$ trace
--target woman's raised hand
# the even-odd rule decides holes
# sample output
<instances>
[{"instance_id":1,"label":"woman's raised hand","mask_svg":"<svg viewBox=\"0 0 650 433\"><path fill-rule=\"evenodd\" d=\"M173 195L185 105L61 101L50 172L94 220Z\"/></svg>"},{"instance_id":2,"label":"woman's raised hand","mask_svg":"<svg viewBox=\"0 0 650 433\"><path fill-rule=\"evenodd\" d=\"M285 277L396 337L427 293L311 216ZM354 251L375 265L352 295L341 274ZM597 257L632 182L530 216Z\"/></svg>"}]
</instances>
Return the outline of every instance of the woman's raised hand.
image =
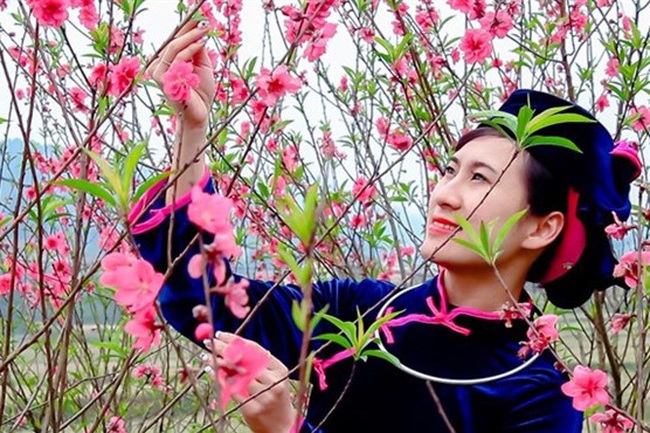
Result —
<instances>
[{"instance_id":1,"label":"woman's raised hand","mask_svg":"<svg viewBox=\"0 0 650 433\"><path fill-rule=\"evenodd\" d=\"M249 391L252 396L261 393L243 405L240 409L249 428L255 433L288 433L292 430L292 426L296 419L296 411L292 405L290 387L288 379L288 368L283 364L268 351L269 363L266 369L250 384ZM217 358L217 364L223 356L223 352L234 338L241 338L229 333L219 332L213 340L212 349ZM251 340L246 340L250 343L257 345L261 351L267 351ZM244 400L240 397L232 396L239 404Z\"/></svg>"},{"instance_id":2,"label":"woman's raised hand","mask_svg":"<svg viewBox=\"0 0 650 433\"><path fill-rule=\"evenodd\" d=\"M194 67L194 73L200 77L200 83L198 87L190 90L191 94L189 100L183 103L168 99L169 105L173 107L178 116L178 128L186 128L190 130L207 128L210 110L215 94L215 83L212 65L208 56L205 46L209 29L207 21L191 21L180 29L176 36L165 48L151 65L148 70L152 77L159 85L163 86L163 76L172 64L182 61L191 62Z\"/></svg>"}]
</instances>

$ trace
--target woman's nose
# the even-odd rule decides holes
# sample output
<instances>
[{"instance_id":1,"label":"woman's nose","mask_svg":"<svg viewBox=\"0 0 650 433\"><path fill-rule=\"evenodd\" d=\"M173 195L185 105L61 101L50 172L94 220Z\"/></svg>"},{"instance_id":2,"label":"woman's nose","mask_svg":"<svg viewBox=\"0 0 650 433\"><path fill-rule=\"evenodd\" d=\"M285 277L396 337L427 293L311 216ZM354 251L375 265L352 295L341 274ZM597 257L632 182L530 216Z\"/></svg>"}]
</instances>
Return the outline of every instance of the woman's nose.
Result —
<instances>
[{"instance_id":1,"label":"woman's nose","mask_svg":"<svg viewBox=\"0 0 650 433\"><path fill-rule=\"evenodd\" d=\"M460 209L462 202L462 192L458 177L442 183L440 183L433 189L432 197L434 205L440 208L455 210Z\"/></svg>"}]
</instances>

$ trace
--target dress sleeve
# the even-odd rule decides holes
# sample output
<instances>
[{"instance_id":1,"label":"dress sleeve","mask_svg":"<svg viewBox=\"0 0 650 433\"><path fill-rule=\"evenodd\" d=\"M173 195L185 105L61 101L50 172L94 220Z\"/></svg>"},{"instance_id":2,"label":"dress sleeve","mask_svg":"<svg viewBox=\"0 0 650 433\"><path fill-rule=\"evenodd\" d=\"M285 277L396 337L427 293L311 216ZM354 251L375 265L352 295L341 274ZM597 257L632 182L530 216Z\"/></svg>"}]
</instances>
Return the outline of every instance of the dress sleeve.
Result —
<instances>
[{"instance_id":1,"label":"dress sleeve","mask_svg":"<svg viewBox=\"0 0 650 433\"><path fill-rule=\"evenodd\" d=\"M544 369L538 369L534 367L524 380L519 383L516 391L510 394L517 396L510 401L503 419L504 428L500 431L504 433L578 433L582 432L583 414L572 407L572 400L561 392L560 385L569 379L551 366Z\"/></svg>"},{"instance_id":2,"label":"dress sleeve","mask_svg":"<svg viewBox=\"0 0 650 433\"><path fill-rule=\"evenodd\" d=\"M159 293L158 300L163 314L168 323L183 335L195 342L194 331L198 323L192 314L192 307L206 303L202 278L194 279L187 272L189 259L200 251L197 241L187 249L199 231L188 219L186 211L190 200L190 195L182 197L173 206L165 204L165 197L154 198L163 189L165 180L149 189L134 207L129 218L136 244L142 257L153 265L158 272L165 272L169 268L167 248L171 248L172 261L176 262L172 271ZM248 294L250 307L254 306L267 294L266 299L239 335L256 341L269 350L281 361L290 368L298 363L302 333L294 324L291 313L292 301L302 299L302 293L299 287L290 284L277 286L272 282L249 280ZM368 279L357 282L350 279L319 282L314 284L312 298L315 312L328 305L328 313L344 320L356 320L358 307L361 312L368 310L394 288L392 284ZM224 304L224 296L214 294L211 299L215 329L234 332L244 321L234 316ZM215 187L207 171L200 184L205 192L214 193ZM202 233L204 244L211 243L212 237ZM235 280L242 277L235 275Z\"/></svg>"}]
</instances>

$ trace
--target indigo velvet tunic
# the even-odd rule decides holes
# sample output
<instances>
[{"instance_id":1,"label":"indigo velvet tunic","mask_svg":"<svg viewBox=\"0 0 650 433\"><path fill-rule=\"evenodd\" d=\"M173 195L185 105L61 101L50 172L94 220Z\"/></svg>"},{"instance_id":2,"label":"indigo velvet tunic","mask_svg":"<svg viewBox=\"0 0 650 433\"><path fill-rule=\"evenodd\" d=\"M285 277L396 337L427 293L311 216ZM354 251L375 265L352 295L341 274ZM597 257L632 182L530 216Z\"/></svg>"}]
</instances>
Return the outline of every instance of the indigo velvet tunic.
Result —
<instances>
[{"instance_id":1,"label":"indigo velvet tunic","mask_svg":"<svg viewBox=\"0 0 650 433\"><path fill-rule=\"evenodd\" d=\"M373 357L356 363L351 379L353 361L350 357L326 368L328 389L320 391L315 373L311 375L314 384L302 433L310 431L324 419L347 385L347 389L336 408L318 430L327 433L353 433L450 432L427 384L432 386L446 416L457 433L573 433L581 431L583 414L572 408L570 399L562 394L559 386L569 379L554 368L554 358L544 351L537 359L517 373L481 385L449 385L429 382L404 372L385 360ZM523 365L517 354L521 342L526 340L526 323L516 319L510 328L494 313L486 313L467 308L457 308L447 303L443 286L435 278L401 294L389 304L396 311L404 311L399 317L414 314L436 317L435 323L410 323L390 329L395 342L382 341L387 349L409 368L432 375L450 378L479 378L506 372ZM174 207L164 205L164 194L154 201L153 197L165 186L161 183L149 189L131 212L132 229L140 252L160 272L166 271L168 244L174 260L183 252L197 233L197 229L187 218L186 207L190 200L189 195L178 200ZM302 297L298 286L284 285L275 288L241 333L243 337L257 341L290 368L298 363L302 334L292 321L291 302ZM366 329L376 318L380 308L390 296L395 286L389 282L345 279L314 283L313 308L319 310L328 305L328 313L346 321L357 320L357 310L365 313ZM168 324L193 341L197 323L192 314L192 307L205 302L202 280L190 278L187 272L188 259L199 251L197 242L178 262L157 298ZM216 329L233 332L243 322L231 314L219 294L211 299ZM248 295L252 307L274 286L272 282L249 280ZM341 346L331 344L319 353L319 358L326 359L341 351ZM323 319L314 333L339 332ZM206 192L214 192L214 186L206 173L200 184ZM170 245L167 238L173 212L173 225ZM314 340L311 349L318 349L324 342Z\"/></svg>"}]
</instances>

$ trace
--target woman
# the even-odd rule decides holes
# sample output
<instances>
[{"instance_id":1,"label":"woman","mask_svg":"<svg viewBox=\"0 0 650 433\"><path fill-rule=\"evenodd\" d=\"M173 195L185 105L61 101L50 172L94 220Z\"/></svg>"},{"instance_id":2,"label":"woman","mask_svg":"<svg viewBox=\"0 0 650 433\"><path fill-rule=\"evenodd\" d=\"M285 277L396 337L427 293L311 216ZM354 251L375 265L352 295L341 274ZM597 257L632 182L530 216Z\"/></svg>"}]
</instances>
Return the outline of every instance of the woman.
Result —
<instances>
[{"instance_id":1,"label":"woman","mask_svg":"<svg viewBox=\"0 0 650 433\"><path fill-rule=\"evenodd\" d=\"M391 309L415 320L401 326L387 327L382 347L400 360L400 368L376 357L354 366L350 357L327 368L327 389L314 388L302 432L320 426L324 432L447 432L451 425L457 433L544 432L581 432L582 416L559 390L567 375L555 369L553 357L546 351L521 363L518 353L528 327L522 319L514 319L508 328L499 311L512 296L523 303L529 299L522 287L526 281L542 283L554 305L570 309L584 303L594 291L611 286L614 261L603 228L611 222L614 211L622 221L630 215L629 184L641 164L630 149L613 149L612 138L598 122L547 128L540 135L565 137L573 141L583 153L552 146L538 146L519 153L514 143L491 128L482 127L461 138L445 174L431 194L425 240L420 251L444 270L439 276L416 287L394 294L391 282L339 280L314 283L314 310L329 306L328 313L348 322L357 319L357 309L365 313L366 326ZM133 234L143 257L161 271L166 268L170 215L174 212L171 242L171 258L178 257L198 231L184 212L190 188L197 183L206 191L215 192L198 149L204 145L209 108L214 94L214 82L202 38L207 30L191 24L167 47L151 71L158 81L173 61L193 60L202 84L185 106L176 106L180 122L175 151L175 167L189 167L175 188L168 189L167 197L150 204L151 197L165 185L154 186L134 208ZM276 287L240 334L259 343L290 368L297 365L302 335L291 319L291 302L303 296L296 286ZM160 308L171 325L192 340L197 323L191 308L205 302L202 281L187 275L187 260L199 251L196 245L182 257L159 295ZM499 224L522 209L528 210L507 236L497 266L510 294L505 291L495 274L481 257L447 239L457 231L454 215L466 216L473 225L498 219ZM571 105L567 111L592 117L581 108L553 96L533 91L515 91L500 110L515 114L528 102L537 114L548 108ZM211 299L216 329L233 332L242 322L226 308L221 297ZM251 280L247 291L252 305L265 295L274 284ZM331 345L322 350L321 358L329 358L341 350ZM321 322L314 333L337 332L333 327Z\"/></svg>"}]
</instances>

